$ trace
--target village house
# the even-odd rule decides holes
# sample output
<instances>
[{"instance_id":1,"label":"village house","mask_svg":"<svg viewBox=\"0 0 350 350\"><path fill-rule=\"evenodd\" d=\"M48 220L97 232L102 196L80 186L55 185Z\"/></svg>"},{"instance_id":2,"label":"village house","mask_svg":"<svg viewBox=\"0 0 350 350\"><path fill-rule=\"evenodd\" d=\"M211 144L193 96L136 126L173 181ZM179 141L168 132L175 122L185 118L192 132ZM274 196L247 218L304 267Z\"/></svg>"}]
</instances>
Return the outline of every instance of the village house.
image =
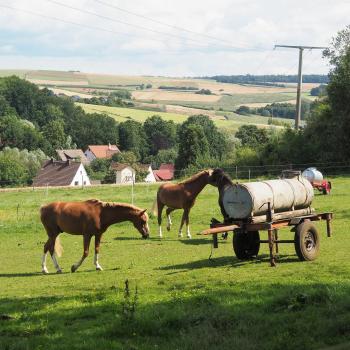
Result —
<instances>
[{"instance_id":1,"label":"village house","mask_svg":"<svg viewBox=\"0 0 350 350\"><path fill-rule=\"evenodd\" d=\"M161 164L159 169L153 171L155 177L157 181L170 181L174 179L175 168L174 164Z\"/></svg>"},{"instance_id":2,"label":"village house","mask_svg":"<svg viewBox=\"0 0 350 350\"><path fill-rule=\"evenodd\" d=\"M90 180L82 163L69 160L65 161L56 161L52 159L45 162L38 174L33 180L33 187L54 186L90 186L91 184Z\"/></svg>"},{"instance_id":3,"label":"village house","mask_svg":"<svg viewBox=\"0 0 350 350\"><path fill-rule=\"evenodd\" d=\"M141 170L147 174L143 181L149 183L155 183L157 181L152 168L150 164L140 164L138 165L140 169Z\"/></svg>"},{"instance_id":4,"label":"village house","mask_svg":"<svg viewBox=\"0 0 350 350\"><path fill-rule=\"evenodd\" d=\"M136 171L129 165L120 163L112 162L110 167L115 173L115 182L116 184L135 183L136 177Z\"/></svg>"},{"instance_id":5,"label":"village house","mask_svg":"<svg viewBox=\"0 0 350 350\"><path fill-rule=\"evenodd\" d=\"M60 149L62 150L56 150L57 155L60 160L65 161L69 160L81 162L84 165L89 165L89 162L85 155L81 149L64 149L66 150Z\"/></svg>"},{"instance_id":6,"label":"village house","mask_svg":"<svg viewBox=\"0 0 350 350\"><path fill-rule=\"evenodd\" d=\"M109 145L89 145L87 149L84 153L89 162L97 158L102 159L109 159L115 154L120 153L120 152L119 148L115 145L107 144Z\"/></svg>"}]
</instances>

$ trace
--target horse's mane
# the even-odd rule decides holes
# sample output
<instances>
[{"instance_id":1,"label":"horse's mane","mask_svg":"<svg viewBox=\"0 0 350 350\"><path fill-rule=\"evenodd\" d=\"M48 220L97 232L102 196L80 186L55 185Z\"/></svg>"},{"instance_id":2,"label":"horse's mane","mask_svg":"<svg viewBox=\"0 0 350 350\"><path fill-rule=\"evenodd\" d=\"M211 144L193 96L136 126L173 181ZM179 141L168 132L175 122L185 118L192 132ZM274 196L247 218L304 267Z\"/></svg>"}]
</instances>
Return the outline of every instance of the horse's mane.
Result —
<instances>
[{"instance_id":1,"label":"horse's mane","mask_svg":"<svg viewBox=\"0 0 350 350\"><path fill-rule=\"evenodd\" d=\"M188 179L182 181L178 184L185 184L190 183L195 181L200 177L206 173L207 173L207 170L203 170L205 171L202 171L194 175Z\"/></svg>"},{"instance_id":2,"label":"horse's mane","mask_svg":"<svg viewBox=\"0 0 350 350\"><path fill-rule=\"evenodd\" d=\"M85 202L90 202L88 203L99 205L104 208L109 208L122 207L132 209L138 211L142 210L141 209L131 204L118 202L106 202L96 199L90 199Z\"/></svg>"},{"instance_id":3,"label":"horse's mane","mask_svg":"<svg viewBox=\"0 0 350 350\"><path fill-rule=\"evenodd\" d=\"M217 185L220 187L225 181L226 185L228 183L232 185L233 185L232 179L231 179L229 175L224 172L221 168L218 168L214 170L212 175L215 177L217 177Z\"/></svg>"}]
</instances>

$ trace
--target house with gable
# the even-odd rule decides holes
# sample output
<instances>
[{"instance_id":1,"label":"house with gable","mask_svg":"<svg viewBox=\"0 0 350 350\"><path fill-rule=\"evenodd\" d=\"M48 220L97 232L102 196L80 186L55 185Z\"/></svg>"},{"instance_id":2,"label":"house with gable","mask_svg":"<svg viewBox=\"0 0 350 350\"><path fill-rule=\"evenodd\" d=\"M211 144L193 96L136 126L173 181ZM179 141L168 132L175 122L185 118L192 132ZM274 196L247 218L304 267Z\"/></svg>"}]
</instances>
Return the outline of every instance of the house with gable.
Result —
<instances>
[{"instance_id":1,"label":"house with gable","mask_svg":"<svg viewBox=\"0 0 350 350\"><path fill-rule=\"evenodd\" d=\"M90 180L82 163L69 160L65 161L56 161L52 159L45 162L35 178L33 180L33 187L56 186L90 186L91 184Z\"/></svg>"},{"instance_id":2,"label":"house with gable","mask_svg":"<svg viewBox=\"0 0 350 350\"><path fill-rule=\"evenodd\" d=\"M115 154L120 153L120 152L119 148L115 145L107 144L109 145L89 145L87 149L84 153L89 162L97 158L102 159L109 159Z\"/></svg>"}]
</instances>

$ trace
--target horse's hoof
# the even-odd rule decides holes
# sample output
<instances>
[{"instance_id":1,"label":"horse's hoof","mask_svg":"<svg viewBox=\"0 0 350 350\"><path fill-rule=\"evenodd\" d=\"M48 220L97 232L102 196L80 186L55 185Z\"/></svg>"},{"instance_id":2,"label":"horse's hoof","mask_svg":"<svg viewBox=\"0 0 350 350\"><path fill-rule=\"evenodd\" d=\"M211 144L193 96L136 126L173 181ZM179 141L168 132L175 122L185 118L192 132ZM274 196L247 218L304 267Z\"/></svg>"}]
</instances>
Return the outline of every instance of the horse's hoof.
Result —
<instances>
[{"instance_id":1,"label":"horse's hoof","mask_svg":"<svg viewBox=\"0 0 350 350\"><path fill-rule=\"evenodd\" d=\"M77 269L73 264L71 267L71 272L74 273Z\"/></svg>"},{"instance_id":2,"label":"horse's hoof","mask_svg":"<svg viewBox=\"0 0 350 350\"><path fill-rule=\"evenodd\" d=\"M167 231L170 231L171 230L171 226L167 226Z\"/></svg>"},{"instance_id":3,"label":"horse's hoof","mask_svg":"<svg viewBox=\"0 0 350 350\"><path fill-rule=\"evenodd\" d=\"M187 235L188 240L189 239L192 239L192 236L191 235Z\"/></svg>"},{"instance_id":4,"label":"horse's hoof","mask_svg":"<svg viewBox=\"0 0 350 350\"><path fill-rule=\"evenodd\" d=\"M50 272L46 269L48 268L43 268L42 271L43 274L47 274Z\"/></svg>"},{"instance_id":5,"label":"horse's hoof","mask_svg":"<svg viewBox=\"0 0 350 350\"><path fill-rule=\"evenodd\" d=\"M62 272L62 270L60 269L56 271L57 274L61 274Z\"/></svg>"},{"instance_id":6,"label":"horse's hoof","mask_svg":"<svg viewBox=\"0 0 350 350\"><path fill-rule=\"evenodd\" d=\"M96 271L103 271L103 268L101 266L97 266L96 269Z\"/></svg>"}]
</instances>

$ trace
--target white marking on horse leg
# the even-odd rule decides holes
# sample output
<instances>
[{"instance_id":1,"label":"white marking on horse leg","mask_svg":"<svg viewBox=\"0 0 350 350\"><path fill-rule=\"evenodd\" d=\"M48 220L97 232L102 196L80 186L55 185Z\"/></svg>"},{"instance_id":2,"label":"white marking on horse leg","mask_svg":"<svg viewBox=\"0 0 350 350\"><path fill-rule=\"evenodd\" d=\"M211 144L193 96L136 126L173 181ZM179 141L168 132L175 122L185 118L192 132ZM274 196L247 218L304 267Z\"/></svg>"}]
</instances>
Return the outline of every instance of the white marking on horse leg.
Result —
<instances>
[{"instance_id":1,"label":"white marking on horse leg","mask_svg":"<svg viewBox=\"0 0 350 350\"><path fill-rule=\"evenodd\" d=\"M159 228L159 237L162 238L163 237L162 233L162 229L160 225Z\"/></svg>"},{"instance_id":2,"label":"white marking on horse leg","mask_svg":"<svg viewBox=\"0 0 350 350\"><path fill-rule=\"evenodd\" d=\"M57 273L62 273L62 271L60 267L56 258L55 253L54 253L51 255L53 263L56 269Z\"/></svg>"},{"instance_id":3,"label":"white marking on horse leg","mask_svg":"<svg viewBox=\"0 0 350 350\"><path fill-rule=\"evenodd\" d=\"M183 236L182 233L182 228L180 228L178 233L178 237L182 237Z\"/></svg>"},{"instance_id":4,"label":"white marking on horse leg","mask_svg":"<svg viewBox=\"0 0 350 350\"><path fill-rule=\"evenodd\" d=\"M170 231L172 223L170 215L171 214L167 215L167 230Z\"/></svg>"},{"instance_id":5,"label":"white marking on horse leg","mask_svg":"<svg viewBox=\"0 0 350 350\"><path fill-rule=\"evenodd\" d=\"M42 261L42 271L44 274L48 274L49 273L47 268L46 263L47 252L43 254Z\"/></svg>"},{"instance_id":6,"label":"white marking on horse leg","mask_svg":"<svg viewBox=\"0 0 350 350\"><path fill-rule=\"evenodd\" d=\"M190 233L189 225L187 225L187 238L191 239L192 237Z\"/></svg>"},{"instance_id":7,"label":"white marking on horse leg","mask_svg":"<svg viewBox=\"0 0 350 350\"><path fill-rule=\"evenodd\" d=\"M102 271L103 270L98 261L99 254L95 254L94 259L94 263L96 267L96 270Z\"/></svg>"}]
</instances>

